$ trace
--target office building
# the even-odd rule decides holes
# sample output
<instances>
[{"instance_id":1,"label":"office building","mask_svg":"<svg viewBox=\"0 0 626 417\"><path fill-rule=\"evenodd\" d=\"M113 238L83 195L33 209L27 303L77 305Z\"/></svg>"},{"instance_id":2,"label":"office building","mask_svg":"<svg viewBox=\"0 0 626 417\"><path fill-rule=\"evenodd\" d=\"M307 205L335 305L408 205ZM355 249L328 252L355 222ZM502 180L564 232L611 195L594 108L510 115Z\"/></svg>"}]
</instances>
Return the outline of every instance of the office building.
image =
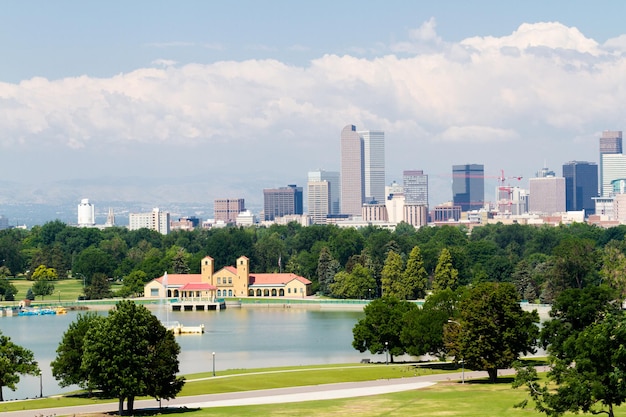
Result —
<instances>
[{"instance_id":1,"label":"office building","mask_svg":"<svg viewBox=\"0 0 626 417\"><path fill-rule=\"evenodd\" d=\"M619 179L626 178L626 155L622 154L607 154L602 154L602 168L603 172L602 177L602 181L601 196L606 197L611 197L613 194L613 189L612 182Z\"/></svg>"},{"instance_id":2,"label":"office building","mask_svg":"<svg viewBox=\"0 0 626 417\"><path fill-rule=\"evenodd\" d=\"M89 203L89 199L82 199L77 209L78 213L78 218L77 225L80 227L93 227L95 224L95 209L93 204Z\"/></svg>"},{"instance_id":3,"label":"office building","mask_svg":"<svg viewBox=\"0 0 626 417\"><path fill-rule=\"evenodd\" d=\"M361 208L365 198L364 170L363 143L354 125L349 125L344 127L341 133L341 213L353 216L361 216Z\"/></svg>"},{"instance_id":4,"label":"office building","mask_svg":"<svg viewBox=\"0 0 626 417\"><path fill-rule=\"evenodd\" d=\"M313 224L325 224L330 211L330 183L327 181L313 181L309 180L307 183L307 206L308 214Z\"/></svg>"},{"instance_id":5,"label":"office building","mask_svg":"<svg viewBox=\"0 0 626 417\"><path fill-rule=\"evenodd\" d=\"M563 177L565 178L566 196L566 211L577 211L584 210L586 216L595 214L595 203L593 198L597 197L598 183L598 168L597 163L580 161L571 161L563 164Z\"/></svg>"},{"instance_id":6,"label":"office building","mask_svg":"<svg viewBox=\"0 0 626 417\"><path fill-rule=\"evenodd\" d=\"M403 173L403 186L406 204L428 206L428 175L425 175L422 170L405 170Z\"/></svg>"},{"instance_id":7,"label":"office building","mask_svg":"<svg viewBox=\"0 0 626 417\"><path fill-rule=\"evenodd\" d=\"M361 208L363 203L384 202L385 173L384 132L371 130L357 131L355 125L348 125L341 131L341 213L353 216L361 216Z\"/></svg>"},{"instance_id":8,"label":"office building","mask_svg":"<svg viewBox=\"0 0 626 417\"><path fill-rule=\"evenodd\" d=\"M169 233L170 229L170 213L162 211L158 208L154 208L152 212L148 213L129 213L129 230L138 230L144 228L157 231L158 232L165 235Z\"/></svg>"},{"instance_id":9,"label":"office building","mask_svg":"<svg viewBox=\"0 0 626 417\"><path fill-rule=\"evenodd\" d=\"M463 165L453 165L453 180L452 184L453 194L453 202L455 206L460 206L463 212L481 209L484 205L484 166L481 164L467 164Z\"/></svg>"},{"instance_id":10,"label":"office building","mask_svg":"<svg viewBox=\"0 0 626 417\"><path fill-rule=\"evenodd\" d=\"M239 213L245 210L245 202L243 198L226 198L222 199L214 199L214 217L215 221L222 221L226 223L235 223Z\"/></svg>"},{"instance_id":11,"label":"office building","mask_svg":"<svg viewBox=\"0 0 626 417\"><path fill-rule=\"evenodd\" d=\"M542 214L550 215L554 213L561 213L566 211L565 198L565 178L549 176L547 177L530 178L529 183L529 213Z\"/></svg>"},{"instance_id":12,"label":"office building","mask_svg":"<svg viewBox=\"0 0 626 417\"><path fill-rule=\"evenodd\" d=\"M288 215L303 215L303 193L302 188L292 184L287 186L274 189L264 189L264 221L272 221L276 218Z\"/></svg>"},{"instance_id":13,"label":"office building","mask_svg":"<svg viewBox=\"0 0 626 417\"><path fill-rule=\"evenodd\" d=\"M340 173L336 171L315 170L315 171L308 171L308 181L312 182L327 181L329 188L329 214L336 215L341 213L340 198Z\"/></svg>"},{"instance_id":14,"label":"office building","mask_svg":"<svg viewBox=\"0 0 626 417\"><path fill-rule=\"evenodd\" d=\"M367 130L358 132L363 143L364 172L364 184L365 202L384 202L386 197L384 192L385 186L385 157L384 132L380 131Z\"/></svg>"},{"instance_id":15,"label":"office building","mask_svg":"<svg viewBox=\"0 0 626 417\"><path fill-rule=\"evenodd\" d=\"M604 131L601 135L599 142L600 155L599 176L600 181L599 182L600 187L599 192L601 196L605 196L604 191L605 193L604 185L610 183L610 181L605 181L604 175L604 169L603 156L607 154L623 154L622 143L622 131Z\"/></svg>"}]
</instances>

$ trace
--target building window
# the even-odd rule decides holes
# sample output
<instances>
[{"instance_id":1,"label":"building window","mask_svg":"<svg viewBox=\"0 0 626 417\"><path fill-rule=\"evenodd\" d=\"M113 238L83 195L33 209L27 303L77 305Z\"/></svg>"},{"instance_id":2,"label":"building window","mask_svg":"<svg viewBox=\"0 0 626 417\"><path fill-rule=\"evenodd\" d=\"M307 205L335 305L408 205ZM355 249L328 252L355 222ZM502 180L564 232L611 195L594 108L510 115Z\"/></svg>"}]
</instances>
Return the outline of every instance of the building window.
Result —
<instances>
[{"instance_id":1,"label":"building window","mask_svg":"<svg viewBox=\"0 0 626 417\"><path fill-rule=\"evenodd\" d=\"M260 296L258 297L262 296L262 292L261 289L257 289L257 296Z\"/></svg>"},{"instance_id":2,"label":"building window","mask_svg":"<svg viewBox=\"0 0 626 417\"><path fill-rule=\"evenodd\" d=\"M228 284L232 284L232 279L230 276L228 279Z\"/></svg>"},{"instance_id":3,"label":"building window","mask_svg":"<svg viewBox=\"0 0 626 417\"><path fill-rule=\"evenodd\" d=\"M263 295L267 297L268 295L269 297L270 292L269 294L269 289L265 289L263 293Z\"/></svg>"},{"instance_id":4,"label":"building window","mask_svg":"<svg viewBox=\"0 0 626 417\"><path fill-rule=\"evenodd\" d=\"M285 295L284 290L285 289L280 289L279 292L279 296L283 296Z\"/></svg>"},{"instance_id":5,"label":"building window","mask_svg":"<svg viewBox=\"0 0 626 417\"><path fill-rule=\"evenodd\" d=\"M159 289L157 288L151 288L150 293L151 297L158 297L159 295Z\"/></svg>"},{"instance_id":6,"label":"building window","mask_svg":"<svg viewBox=\"0 0 626 417\"><path fill-rule=\"evenodd\" d=\"M290 295L291 291L291 288L288 288L288 292Z\"/></svg>"},{"instance_id":7,"label":"building window","mask_svg":"<svg viewBox=\"0 0 626 417\"><path fill-rule=\"evenodd\" d=\"M217 279L217 283L218 285L221 284L221 279L219 276Z\"/></svg>"},{"instance_id":8,"label":"building window","mask_svg":"<svg viewBox=\"0 0 626 417\"><path fill-rule=\"evenodd\" d=\"M274 298L277 294L277 293L276 289L272 289L271 293Z\"/></svg>"},{"instance_id":9,"label":"building window","mask_svg":"<svg viewBox=\"0 0 626 417\"><path fill-rule=\"evenodd\" d=\"M231 297L232 297L232 290L228 290L228 296Z\"/></svg>"},{"instance_id":10,"label":"building window","mask_svg":"<svg viewBox=\"0 0 626 417\"><path fill-rule=\"evenodd\" d=\"M254 297L254 291L253 289L249 289L248 294L248 296L252 297L253 295Z\"/></svg>"},{"instance_id":11,"label":"building window","mask_svg":"<svg viewBox=\"0 0 626 417\"><path fill-rule=\"evenodd\" d=\"M220 297L221 297L221 290L218 289L217 292L217 296Z\"/></svg>"}]
</instances>

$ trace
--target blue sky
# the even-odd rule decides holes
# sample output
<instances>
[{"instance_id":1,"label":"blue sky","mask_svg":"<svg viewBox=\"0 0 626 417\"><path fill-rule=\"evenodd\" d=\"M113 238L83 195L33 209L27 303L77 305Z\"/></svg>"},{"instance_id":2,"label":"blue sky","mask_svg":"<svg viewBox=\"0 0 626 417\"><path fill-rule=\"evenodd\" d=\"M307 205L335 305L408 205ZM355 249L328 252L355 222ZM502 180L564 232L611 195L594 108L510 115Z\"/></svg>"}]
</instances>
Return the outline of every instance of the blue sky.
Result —
<instances>
[{"instance_id":1,"label":"blue sky","mask_svg":"<svg viewBox=\"0 0 626 417\"><path fill-rule=\"evenodd\" d=\"M496 177L501 170L528 178L545 164L560 174L562 163L571 160L598 161L597 139L602 129L623 130L626 75L626 2L616 1L440 1L326 1L308 2L282 1L106 1L5 1L0 16L0 178L1 204L16 198L38 200L57 199L69 180L83 179L68 198L90 197L91 201L134 198L165 206L171 201L206 201L229 196L260 201L263 188L305 182L308 169L339 170L339 134L345 124L386 131L387 182L400 179L403 169L422 169L431 176L431 205L449 200L451 164L483 163L487 174Z\"/></svg>"}]
</instances>

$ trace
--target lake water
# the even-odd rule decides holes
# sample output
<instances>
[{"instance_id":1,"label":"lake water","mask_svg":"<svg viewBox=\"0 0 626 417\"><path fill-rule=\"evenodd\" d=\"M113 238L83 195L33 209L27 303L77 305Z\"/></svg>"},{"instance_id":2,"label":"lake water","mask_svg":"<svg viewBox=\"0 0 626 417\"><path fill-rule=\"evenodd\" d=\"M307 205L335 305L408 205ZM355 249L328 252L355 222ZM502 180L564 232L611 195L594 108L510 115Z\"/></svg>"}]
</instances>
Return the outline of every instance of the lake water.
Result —
<instances>
[{"instance_id":1,"label":"lake water","mask_svg":"<svg viewBox=\"0 0 626 417\"><path fill-rule=\"evenodd\" d=\"M182 335L176 337L181 347L180 362L180 374L187 374L212 371L214 351L216 370L336 363L358 363L361 359L373 357L369 352L361 353L352 348L352 328L363 315L362 311L324 311L293 308L232 308L220 311L196 312L169 312L167 319L191 326L204 324L206 333L199 335ZM44 396L48 396L77 389L76 387L60 388L51 373L50 363L56 356L56 349L70 323L75 321L78 313L70 312L65 315L26 316L22 317L0 317L0 330L15 343L33 351L42 371L41 390ZM5 400L39 397L40 392L40 377L22 376L16 392L3 387ZM164 314L159 311L154 311L158 317Z\"/></svg>"}]
</instances>

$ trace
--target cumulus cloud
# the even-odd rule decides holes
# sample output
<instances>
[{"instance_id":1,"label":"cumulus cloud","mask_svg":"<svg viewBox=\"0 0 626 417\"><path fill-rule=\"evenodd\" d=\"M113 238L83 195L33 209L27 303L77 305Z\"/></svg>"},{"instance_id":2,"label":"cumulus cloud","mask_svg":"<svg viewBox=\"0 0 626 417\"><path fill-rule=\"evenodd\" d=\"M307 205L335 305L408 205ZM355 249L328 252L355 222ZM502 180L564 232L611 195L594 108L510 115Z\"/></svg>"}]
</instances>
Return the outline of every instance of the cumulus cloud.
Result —
<instances>
[{"instance_id":1,"label":"cumulus cloud","mask_svg":"<svg viewBox=\"0 0 626 417\"><path fill-rule=\"evenodd\" d=\"M78 149L127 143L165 143L177 146L226 146L244 149L251 146L286 149L300 169L305 158L328 158L328 148L336 144L340 130L346 123L386 131L390 149L410 149L398 156L388 151L388 158L406 167L417 167L409 158L427 151L437 152L432 143L457 146L522 143L549 153L548 144L589 135L589 141L595 143L595 133L604 128L621 129L626 80L625 36L599 44L576 29L556 22L524 24L505 37L472 37L456 43L445 42L437 34L434 18L407 34L407 41L386 45L387 53L368 58L345 55L323 55L301 67L274 60L221 61L210 64L180 64L168 59L156 60L151 66L108 78L80 77L51 80L35 77L16 84L0 82L0 146L38 149L49 146ZM467 148L477 158L489 158L489 152ZM187 42L150 45L155 47L186 46ZM587 159L576 154L565 159ZM311 162L309 167L319 166L320 162Z\"/></svg>"}]
</instances>

